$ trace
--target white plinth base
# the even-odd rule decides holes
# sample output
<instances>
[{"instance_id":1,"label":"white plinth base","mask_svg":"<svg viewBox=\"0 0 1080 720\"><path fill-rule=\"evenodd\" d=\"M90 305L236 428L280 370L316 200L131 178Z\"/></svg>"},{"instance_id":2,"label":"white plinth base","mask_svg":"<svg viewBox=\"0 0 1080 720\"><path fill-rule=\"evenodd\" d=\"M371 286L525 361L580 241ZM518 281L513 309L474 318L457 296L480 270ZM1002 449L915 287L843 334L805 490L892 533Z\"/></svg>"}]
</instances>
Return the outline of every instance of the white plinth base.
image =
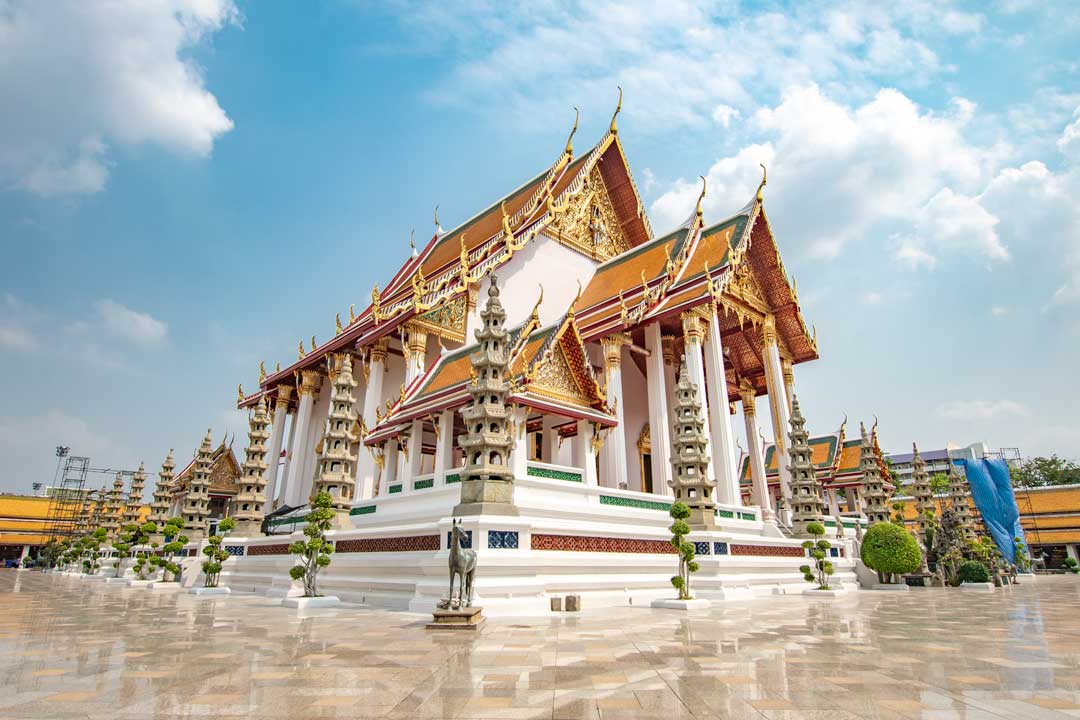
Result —
<instances>
[{"instance_id":1,"label":"white plinth base","mask_svg":"<svg viewBox=\"0 0 1080 720\"><path fill-rule=\"evenodd\" d=\"M199 596L225 596L231 594L229 587L220 587L208 588L204 587L190 588L187 593Z\"/></svg>"},{"instance_id":2,"label":"white plinth base","mask_svg":"<svg viewBox=\"0 0 1080 720\"><path fill-rule=\"evenodd\" d=\"M847 592L845 589L831 588L827 590L812 588L804 591L803 595L814 597L836 597L844 594Z\"/></svg>"},{"instance_id":3,"label":"white plinth base","mask_svg":"<svg viewBox=\"0 0 1080 720\"><path fill-rule=\"evenodd\" d=\"M903 583L876 583L869 589L877 591L890 591L894 592L901 591L909 591L910 587Z\"/></svg>"},{"instance_id":4,"label":"white plinth base","mask_svg":"<svg viewBox=\"0 0 1080 720\"><path fill-rule=\"evenodd\" d=\"M689 600L669 599L657 599L652 601L651 607L656 608L678 610L684 611L706 609L711 605L709 600L702 598L698 598Z\"/></svg>"},{"instance_id":5,"label":"white plinth base","mask_svg":"<svg viewBox=\"0 0 1080 720\"><path fill-rule=\"evenodd\" d=\"M285 607L302 610L333 607L340 605L340 599L335 596L320 596L316 597L286 597L281 603Z\"/></svg>"},{"instance_id":6,"label":"white plinth base","mask_svg":"<svg viewBox=\"0 0 1080 720\"><path fill-rule=\"evenodd\" d=\"M965 590L981 591L986 592L991 592L995 590L995 586L991 582L979 583L975 583L963 582L959 587Z\"/></svg>"},{"instance_id":7,"label":"white plinth base","mask_svg":"<svg viewBox=\"0 0 1080 720\"><path fill-rule=\"evenodd\" d=\"M127 584L129 587L144 588L148 586L154 581L148 580L129 579L131 580L127 580Z\"/></svg>"},{"instance_id":8,"label":"white plinth base","mask_svg":"<svg viewBox=\"0 0 1080 720\"><path fill-rule=\"evenodd\" d=\"M170 591L168 590L176 591L181 589L179 582L150 581L146 587L150 590L157 591Z\"/></svg>"},{"instance_id":9,"label":"white plinth base","mask_svg":"<svg viewBox=\"0 0 1080 720\"><path fill-rule=\"evenodd\" d=\"M123 577L106 577L106 583L111 584L127 584L128 580Z\"/></svg>"}]
</instances>

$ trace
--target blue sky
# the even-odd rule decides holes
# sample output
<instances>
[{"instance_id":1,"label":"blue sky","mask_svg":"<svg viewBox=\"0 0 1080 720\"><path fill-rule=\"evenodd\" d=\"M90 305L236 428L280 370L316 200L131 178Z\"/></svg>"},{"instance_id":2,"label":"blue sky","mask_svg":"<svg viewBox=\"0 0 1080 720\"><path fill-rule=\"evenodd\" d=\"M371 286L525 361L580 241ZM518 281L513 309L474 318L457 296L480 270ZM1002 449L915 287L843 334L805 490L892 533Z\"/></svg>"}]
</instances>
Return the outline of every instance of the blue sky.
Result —
<instances>
[{"instance_id":1,"label":"blue sky","mask_svg":"<svg viewBox=\"0 0 1080 720\"><path fill-rule=\"evenodd\" d=\"M1076 371L1080 337L1080 18L1071 2L908 3L884 10L875 3L594 2L584 3L232 3L227 0L94 3L0 3L0 241L0 370L7 379L0 414L0 491L22 491L53 476L52 446L66 443L101 467L158 466L170 446L187 459L209 425L244 446L245 419L232 409L237 382L254 388L258 362L291 361L298 339L332 335L334 313L364 303L374 282L384 283L407 253L410 227L426 238L436 202L448 228L549 164L561 149L576 107L581 108L580 151L606 129L620 83L626 92L619 130L656 231L683 219L696 196L699 173L709 177L706 216L716 220L745 204L767 163L766 208L808 317L818 330L823 359L797 369L797 388L812 431L831 431L843 417L881 419L880 434L888 450L982 440L1032 453L1080 456Z\"/></svg>"}]
</instances>

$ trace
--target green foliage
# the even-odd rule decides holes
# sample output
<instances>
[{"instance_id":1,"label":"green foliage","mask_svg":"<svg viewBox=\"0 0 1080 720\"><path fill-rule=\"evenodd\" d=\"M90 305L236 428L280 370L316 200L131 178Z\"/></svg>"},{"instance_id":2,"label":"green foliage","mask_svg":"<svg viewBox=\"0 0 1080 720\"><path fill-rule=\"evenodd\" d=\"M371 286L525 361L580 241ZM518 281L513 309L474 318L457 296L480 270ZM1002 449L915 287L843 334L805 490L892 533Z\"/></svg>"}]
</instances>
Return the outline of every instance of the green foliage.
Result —
<instances>
[{"instance_id":1,"label":"green foliage","mask_svg":"<svg viewBox=\"0 0 1080 720\"><path fill-rule=\"evenodd\" d=\"M692 599L690 584L690 575L699 570L699 565L695 560L695 547L693 543L685 540L685 536L691 531L685 520L691 516L691 509L683 502L676 502L670 507L669 514L674 521L669 528L673 535L670 542L679 555L679 564L678 575L671 578L672 585L678 590L680 600L687 600Z\"/></svg>"},{"instance_id":2,"label":"green foliage","mask_svg":"<svg viewBox=\"0 0 1080 720\"><path fill-rule=\"evenodd\" d=\"M236 523L234 518L230 517L225 517L218 524L218 532L223 535L235 529Z\"/></svg>"},{"instance_id":3,"label":"green foliage","mask_svg":"<svg viewBox=\"0 0 1080 720\"><path fill-rule=\"evenodd\" d=\"M175 560L176 555L182 552L189 539L181 533L183 526L183 519L179 517L174 517L167 520L162 531L168 541L162 547L162 557L153 556L152 563L163 570L163 582L178 581L181 568Z\"/></svg>"},{"instance_id":4,"label":"green foliage","mask_svg":"<svg viewBox=\"0 0 1080 720\"><path fill-rule=\"evenodd\" d=\"M934 495L945 493L949 490L949 479L947 473L937 473L929 477L929 480L931 491Z\"/></svg>"},{"instance_id":5,"label":"green foliage","mask_svg":"<svg viewBox=\"0 0 1080 720\"><path fill-rule=\"evenodd\" d=\"M986 566L981 562L977 560L968 560L960 563L957 573L958 577L961 582L976 583L984 583L990 581L990 575Z\"/></svg>"},{"instance_id":6,"label":"green foliage","mask_svg":"<svg viewBox=\"0 0 1080 720\"><path fill-rule=\"evenodd\" d=\"M1015 486L1026 487L1037 487L1072 484L1080 483L1080 466L1075 462L1061 458L1054 454L1048 458L1040 456L1022 461L1018 466L1010 468L1010 474Z\"/></svg>"},{"instance_id":7,"label":"green foliage","mask_svg":"<svg viewBox=\"0 0 1080 720\"><path fill-rule=\"evenodd\" d=\"M799 569L807 582L816 582L820 590L829 590L828 577L835 572L833 564L828 559L831 543L824 539L826 529L821 523L811 522L806 525L806 532L818 539L804 541L801 546L808 551L810 556L814 561L813 565L803 565Z\"/></svg>"},{"instance_id":8,"label":"green foliage","mask_svg":"<svg viewBox=\"0 0 1080 720\"><path fill-rule=\"evenodd\" d=\"M229 556L222 546L223 536L218 533L209 537L206 545L201 552L208 558L201 564L205 577L204 587L209 588L217 587L223 563Z\"/></svg>"},{"instance_id":9,"label":"green foliage","mask_svg":"<svg viewBox=\"0 0 1080 720\"><path fill-rule=\"evenodd\" d=\"M861 557L866 566L883 575L904 574L914 572L921 567L922 557L918 544L914 537L902 526L885 522L880 522L871 526L864 536L861 549Z\"/></svg>"},{"instance_id":10,"label":"green foliage","mask_svg":"<svg viewBox=\"0 0 1080 720\"><path fill-rule=\"evenodd\" d=\"M1014 545L1015 563L1017 571L1022 573L1026 573L1030 571L1032 566L1032 562L1025 542L1019 535L1013 538Z\"/></svg>"},{"instance_id":11,"label":"green foliage","mask_svg":"<svg viewBox=\"0 0 1080 720\"><path fill-rule=\"evenodd\" d=\"M1078 561L1070 557L1067 557L1063 562L1064 566L1071 572L1075 574L1080 573L1080 567L1078 567Z\"/></svg>"},{"instance_id":12,"label":"green foliage","mask_svg":"<svg viewBox=\"0 0 1080 720\"><path fill-rule=\"evenodd\" d=\"M289 547L290 553L298 556L298 564L290 569L290 577L295 580L303 580L305 597L317 597L317 575L320 570L330 565L330 556L333 551L333 544L324 537L329 530L333 521L332 498L327 492L319 492L312 496L310 502L311 510L305 518L306 525L303 531L308 540L292 542Z\"/></svg>"}]
</instances>

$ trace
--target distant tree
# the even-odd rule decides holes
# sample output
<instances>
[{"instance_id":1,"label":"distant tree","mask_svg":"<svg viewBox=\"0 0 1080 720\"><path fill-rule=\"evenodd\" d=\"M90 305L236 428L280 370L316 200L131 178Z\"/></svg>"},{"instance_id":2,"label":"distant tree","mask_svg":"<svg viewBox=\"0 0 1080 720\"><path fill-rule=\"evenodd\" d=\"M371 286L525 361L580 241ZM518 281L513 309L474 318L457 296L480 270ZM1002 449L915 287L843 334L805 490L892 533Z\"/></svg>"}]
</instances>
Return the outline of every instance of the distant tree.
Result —
<instances>
[{"instance_id":1,"label":"distant tree","mask_svg":"<svg viewBox=\"0 0 1080 720\"><path fill-rule=\"evenodd\" d=\"M931 492L936 495L948 492L949 484L948 475L944 473L936 473L930 477Z\"/></svg>"},{"instance_id":2,"label":"distant tree","mask_svg":"<svg viewBox=\"0 0 1080 720\"><path fill-rule=\"evenodd\" d=\"M48 541L39 554L39 558L47 568L53 568L66 549L65 545L53 539Z\"/></svg>"},{"instance_id":3,"label":"distant tree","mask_svg":"<svg viewBox=\"0 0 1080 720\"><path fill-rule=\"evenodd\" d=\"M1040 456L1024 460L1017 466L1009 469L1014 486L1025 487L1040 487L1057 485L1080 484L1080 464L1061 458L1055 454L1048 457Z\"/></svg>"}]
</instances>

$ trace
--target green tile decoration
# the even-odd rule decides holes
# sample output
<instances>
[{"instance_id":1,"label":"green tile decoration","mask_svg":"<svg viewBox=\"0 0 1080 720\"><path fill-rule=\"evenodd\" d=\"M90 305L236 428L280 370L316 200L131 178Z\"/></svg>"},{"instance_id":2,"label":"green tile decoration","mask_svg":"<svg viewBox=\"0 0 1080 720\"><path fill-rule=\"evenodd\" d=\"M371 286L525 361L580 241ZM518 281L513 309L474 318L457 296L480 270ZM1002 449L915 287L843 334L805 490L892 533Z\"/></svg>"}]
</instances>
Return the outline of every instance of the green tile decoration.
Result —
<instances>
[{"instance_id":1,"label":"green tile decoration","mask_svg":"<svg viewBox=\"0 0 1080 720\"><path fill-rule=\"evenodd\" d=\"M724 518L733 519L735 518L735 514L733 511L723 510L718 509L715 514L720 517Z\"/></svg>"},{"instance_id":2,"label":"green tile decoration","mask_svg":"<svg viewBox=\"0 0 1080 720\"><path fill-rule=\"evenodd\" d=\"M599 495L600 504L641 509L658 510L666 512L670 511L671 505L670 503L643 500L634 498L628 498L619 496Z\"/></svg>"},{"instance_id":3,"label":"green tile decoration","mask_svg":"<svg viewBox=\"0 0 1080 720\"><path fill-rule=\"evenodd\" d=\"M350 515L362 515L371 514L375 513L377 509L377 505L370 505L366 506L361 506L355 507L350 510Z\"/></svg>"},{"instance_id":4,"label":"green tile decoration","mask_svg":"<svg viewBox=\"0 0 1080 720\"><path fill-rule=\"evenodd\" d=\"M400 485L393 485L388 488L388 494L396 494L402 492L403 486L399 484Z\"/></svg>"},{"instance_id":5,"label":"green tile decoration","mask_svg":"<svg viewBox=\"0 0 1080 720\"><path fill-rule=\"evenodd\" d=\"M461 480L460 474L456 473L446 476L446 481L445 479L446 484L450 484L459 483Z\"/></svg>"},{"instance_id":6,"label":"green tile decoration","mask_svg":"<svg viewBox=\"0 0 1080 720\"><path fill-rule=\"evenodd\" d=\"M432 488L434 485L434 478L427 478L429 479L420 480L413 482L413 490L418 490Z\"/></svg>"},{"instance_id":7,"label":"green tile decoration","mask_svg":"<svg viewBox=\"0 0 1080 720\"><path fill-rule=\"evenodd\" d=\"M561 480L581 483L583 479L580 473L529 466L527 469L527 475L529 476Z\"/></svg>"}]
</instances>

